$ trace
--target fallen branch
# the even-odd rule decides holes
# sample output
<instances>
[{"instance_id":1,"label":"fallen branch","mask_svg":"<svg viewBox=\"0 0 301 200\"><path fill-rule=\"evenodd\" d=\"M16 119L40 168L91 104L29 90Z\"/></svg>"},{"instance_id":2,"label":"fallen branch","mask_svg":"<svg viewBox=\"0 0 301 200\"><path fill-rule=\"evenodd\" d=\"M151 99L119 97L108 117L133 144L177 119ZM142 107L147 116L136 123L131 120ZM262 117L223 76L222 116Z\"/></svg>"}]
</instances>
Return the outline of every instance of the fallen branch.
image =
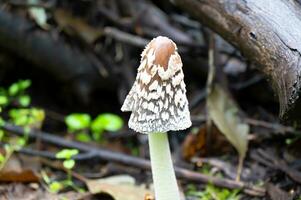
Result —
<instances>
[{"instance_id":1,"label":"fallen branch","mask_svg":"<svg viewBox=\"0 0 301 200\"><path fill-rule=\"evenodd\" d=\"M57 159L56 156L56 154L48 151L44 151L38 150L27 148L23 148L15 151L17 151L17 152L28 155L32 156L45 157L43 158L53 159ZM95 155L94 152L89 152L85 153L82 153L75 156L72 158L75 160L81 161L82 160L88 160L96 157L96 153Z\"/></svg>"},{"instance_id":2,"label":"fallen branch","mask_svg":"<svg viewBox=\"0 0 301 200\"><path fill-rule=\"evenodd\" d=\"M83 153L89 153L95 157L100 158L98 159L119 163L128 166L136 167L142 169L147 170L151 169L150 161L145 159L124 154L107 150L82 143L68 140L51 134L35 130L31 130L29 133L25 133L23 128L6 123L2 128L7 131L19 135L23 135L27 134L31 138L38 138L42 141L47 143L65 148L74 148L79 150ZM242 182L238 182L231 180L208 176L185 169L179 167L175 167L177 177L188 181L200 183L210 183L220 187L223 187L233 189L241 189L245 192L251 195L258 196L263 196L265 193L265 189L259 187L253 186L250 184Z\"/></svg>"}]
</instances>

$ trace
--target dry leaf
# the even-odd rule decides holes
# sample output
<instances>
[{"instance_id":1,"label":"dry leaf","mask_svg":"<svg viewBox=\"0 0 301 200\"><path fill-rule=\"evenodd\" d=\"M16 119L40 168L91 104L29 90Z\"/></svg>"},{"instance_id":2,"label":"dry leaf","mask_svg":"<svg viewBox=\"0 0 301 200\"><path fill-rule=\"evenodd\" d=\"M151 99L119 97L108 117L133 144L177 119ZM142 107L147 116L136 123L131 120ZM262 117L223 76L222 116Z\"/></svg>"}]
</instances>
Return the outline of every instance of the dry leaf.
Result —
<instances>
[{"instance_id":1,"label":"dry leaf","mask_svg":"<svg viewBox=\"0 0 301 200\"><path fill-rule=\"evenodd\" d=\"M67 200L84 200L89 198L84 198L89 195L88 194L71 191L65 193L57 194L51 193L47 191L44 190L43 187L38 186L37 188L34 188L27 184L17 183L13 183L15 184L8 183L10 184L1 184L0 189L0 199L2 200L6 200L8 199L4 197L8 197L9 200Z\"/></svg>"},{"instance_id":2,"label":"dry leaf","mask_svg":"<svg viewBox=\"0 0 301 200\"><path fill-rule=\"evenodd\" d=\"M207 145L206 143L207 131L207 127L208 126L204 125L203 126L199 128L198 132L195 134L192 133L187 135L182 145L182 155L185 160L191 160L191 158L198 156L202 157L207 155L212 156L217 156L226 154L233 150L233 147L221 132L215 127L217 126L213 126L210 133L210 141L214 141L214 142Z\"/></svg>"},{"instance_id":3,"label":"dry leaf","mask_svg":"<svg viewBox=\"0 0 301 200\"><path fill-rule=\"evenodd\" d=\"M219 129L236 149L239 153L240 161L238 169L238 178L240 173L242 165L242 162L245 156L247 149L248 141L247 137L249 132L249 128L248 124L242 122L242 121L238 114L239 109L235 103L226 93L219 85L215 85L212 90L208 97L207 101L208 109L211 118Z\"/></svg>"},{"instance_id":4,"label":"dry leaf","mask_svg":"<svg viewBox=\"0 0 301 200\"><path fill-rule=\"evenodd\" d=\"M10 157L4 168L1 170L0 175L0 181L7 182L38 182L39 180L39 178L31 168L30 166L22 166L21 162L20 161L16 156L11 156L13 157Z\"/></svg>"},{"instance_id":5,"label":"dry leaf","mask_svg":"<svg viewBox=\"0 0 301 200\"><path fill-rule=\"evenodd\" d=\"M185 137L185 141L183 142L182 149L182 153L183 157L185 160L189 160L197 154L202 150L204 150L206 141L206 127L203 127L198 130L198 133L194 134L189 134Z\"/></svg>"},{"instance_id":6,"label":"dry leaf","mask_svg":"<svg viewBox=\"0 0 301 200\"><path fill-rule=\"evenodd\" d=\"M86 184L89 190L92 194L97 194L104 193L109 195L116 200L124 200L126 196L126 200L142 200L146 197L144 196L153 193L143 187L135 185L135 180L133 177L126 175L117 175L119 176L114 176L106 178L95 180L87 180Z\"/></svg>"},{"instance_id":7,"label":"dry leaf","mask_svg":"<svg viewBox=\"0 0 301 200\"><path fill-rule=\"evenodd\" d=\"M50 29L49 28L49 25L47 23L47 15L45 9L40 7L41 8L33 7L29 9L29 13L31 17L35 20L36 24L40 26L42 28L46 30ZM28 3L31 4L37 4L41 2L38 0L28 0Z\"/></svg>"}]
</instances>

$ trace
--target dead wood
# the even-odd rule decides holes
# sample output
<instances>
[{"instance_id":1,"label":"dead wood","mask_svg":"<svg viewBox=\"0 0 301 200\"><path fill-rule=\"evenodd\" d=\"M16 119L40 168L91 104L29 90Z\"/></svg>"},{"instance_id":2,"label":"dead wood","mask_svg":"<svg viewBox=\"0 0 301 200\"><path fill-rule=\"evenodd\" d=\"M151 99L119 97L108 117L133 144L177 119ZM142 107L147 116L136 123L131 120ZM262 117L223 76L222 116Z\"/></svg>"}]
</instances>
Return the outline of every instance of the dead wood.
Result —
<instances>
[{"instance_id":1,"label":"dead wood","mask_svg":"<svg viewBox=\"0 0 301 200\"><path fill-rule=\"evenodd\" d=\"M283 119L296 120L300 121L301 117L301 102L299 98L301 91L300 73L301 61L301 27L301 6L294 1L278 0L256 1L247 0L241 1L233 1L223 0L219 1L205 0L173 0L177 5L199 20L203 24L207 26L220 35L226 40L238 48L243 54L247 58L257 64L259 69L267 76L274 90L278 97L280 105L280 117Z\"/></svg>"}]
</instances>

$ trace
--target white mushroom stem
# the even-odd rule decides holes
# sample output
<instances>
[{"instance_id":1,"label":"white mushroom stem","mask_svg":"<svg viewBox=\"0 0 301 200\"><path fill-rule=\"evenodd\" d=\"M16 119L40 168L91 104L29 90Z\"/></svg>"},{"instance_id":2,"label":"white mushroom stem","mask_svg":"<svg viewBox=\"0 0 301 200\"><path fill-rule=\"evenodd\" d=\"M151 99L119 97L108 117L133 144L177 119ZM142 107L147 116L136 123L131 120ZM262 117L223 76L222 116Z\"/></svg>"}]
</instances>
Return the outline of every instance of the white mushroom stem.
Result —
<instances>
[{"instance_id":1,"label":"white mushroom stem","mask_svg":"<svg viewBox=\"0 0 301 200\"><path fill-rule=\"evenodd\" d=\"M155 200L180 200L180 196L175 174L171 157L170 149L168 139L167 133L148 133L150 154L152 171L155 193Z\"/></svg>"}]
</instances>

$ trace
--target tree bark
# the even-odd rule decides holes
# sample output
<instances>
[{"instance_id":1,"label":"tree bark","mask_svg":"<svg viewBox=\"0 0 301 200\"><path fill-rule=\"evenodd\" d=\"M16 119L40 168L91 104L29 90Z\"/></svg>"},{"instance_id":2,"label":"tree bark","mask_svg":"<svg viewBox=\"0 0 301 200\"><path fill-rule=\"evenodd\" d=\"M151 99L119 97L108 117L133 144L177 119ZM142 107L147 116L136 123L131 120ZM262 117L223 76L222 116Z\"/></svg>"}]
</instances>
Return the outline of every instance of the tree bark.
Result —
<instances>
[{"instance_id":1,"label":"tree bark","mask_svg":"<svg viewBox=\"0 0 301 200\"><path fill-rule=\"evenodd\" d=\"M173 0L177 5L200 21L203 25L207 26L239 49L245 57L255 63L262 72L266 75L279 99L280 107L280 118L285 120L296 121L301 121L301 102L299 98L301 85L300 79L301 63L301 9L299 4L292 0L266 0L262 1L258 0Z\"/></svg>"}]
</instances>

